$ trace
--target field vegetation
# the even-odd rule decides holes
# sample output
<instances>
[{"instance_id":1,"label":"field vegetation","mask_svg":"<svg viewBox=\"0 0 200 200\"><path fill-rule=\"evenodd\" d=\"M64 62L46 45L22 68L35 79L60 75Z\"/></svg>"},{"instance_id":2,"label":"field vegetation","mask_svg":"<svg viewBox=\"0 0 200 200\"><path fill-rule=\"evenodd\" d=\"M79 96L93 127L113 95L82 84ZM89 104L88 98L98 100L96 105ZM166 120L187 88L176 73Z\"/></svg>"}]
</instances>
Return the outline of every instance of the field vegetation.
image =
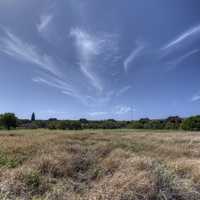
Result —
<instances>
[{"instance_id":1,"label":"field vegetation","mask_svg":"<svg viewBox=\"0 0 200 200\"><path fill-rule=\"evenodd\" d=\"M5 113L0 115L0 129L6 129L8 130L17 128L20 129L38 129L43 128L53 130L71 130L94 129L130 129L163 130L179 130L196 131L200 131L200 116L194 116L187 118L181 118L177 116L172 116L165 119L153 119L143 118L139 120L125 121L118 121L113 119L101 120L97 121L93 120L82 119L78 120L60 120L53 118L46 120L36 120L35 112L31 116L31 120L27 119L18 119L14 113Z\"/></svg>"},{"instance_id":2,"label":"field vegetation","mask_svg":"<svg viewBox=\"0 0 200 200\"><path fill-rule=\"evenodd\" d=\"M134 130L125 129L119 130L89 130L75 131L43 130L38 129L36 130L23 130L1 131L0 134L0 199L11 200L15 199L24 200L113 200L200 200L200 134L196 132L166 131Z\"/></svg>"}]
</instances>

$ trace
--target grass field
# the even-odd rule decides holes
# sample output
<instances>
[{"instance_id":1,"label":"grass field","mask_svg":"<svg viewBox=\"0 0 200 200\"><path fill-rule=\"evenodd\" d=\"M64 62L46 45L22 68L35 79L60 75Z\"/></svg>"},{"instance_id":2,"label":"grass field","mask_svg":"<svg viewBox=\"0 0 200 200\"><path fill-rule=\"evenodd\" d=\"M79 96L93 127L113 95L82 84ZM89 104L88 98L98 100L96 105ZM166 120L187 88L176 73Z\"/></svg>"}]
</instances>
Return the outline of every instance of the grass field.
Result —
<instances>
[{"instance_id":1,"label":"grass field","mask_svg":"<svg viewBox=\"0 0 200 200\"><path fill-rule=\"evenodd\" d=\"M8 132L4 131L0 131L0 199L11 200L17 199L52 200L177 200L200 200L200 133L146 131L126 130L88 130L74 132L70 131L22 130Z\"/></svg>"}]
</instances>

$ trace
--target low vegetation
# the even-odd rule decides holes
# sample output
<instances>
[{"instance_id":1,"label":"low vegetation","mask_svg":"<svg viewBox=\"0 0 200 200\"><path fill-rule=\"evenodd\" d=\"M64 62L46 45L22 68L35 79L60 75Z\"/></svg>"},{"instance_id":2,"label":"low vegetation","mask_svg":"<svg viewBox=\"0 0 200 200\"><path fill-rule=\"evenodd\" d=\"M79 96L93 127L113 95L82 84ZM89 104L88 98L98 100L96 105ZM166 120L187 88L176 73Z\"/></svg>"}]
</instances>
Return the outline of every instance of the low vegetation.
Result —
<instances>
[{"instance_id":1,"label":"low vegetation","mask_svg":"<svg viewBox=\"0 0 200 200\"><path fill-rule=\"evenodd\" d=\"M36 120L35 112L31 116L31 120L25 119L17 119L14 113L6 113L1 115L0 116L0 129L6 129L8 130L17 128L24 129L39 129L43 128L53 130L71 130L94 129L136 129L159 130L181 130L196 131L200 131L200 116L195 116L188 118L183 119L177 116L169 117L166 119L151 120L147 118L131 121L117 121L113 119L104 120L98 121L89 120L85 119L75 120L58 120L54 118L47 120Z\"/></svg>"},{"instance_id":2,"label":"low vegetation","mask_svg":"<svg viewBox=\"0 0 200 200\"><path fill-rule=\"evenodd\" d=\"M172 131L135 131L127 129L121 130L90 130L74 131L44 130L23 130L1 131L0 134L0 199L11 200L15 199L24 200L64 200L68 199L73 200L173 200L200 200L200 169L199 161L200 151L199 147L200 143L200 133Z\"/></svg>"}]
</instances>

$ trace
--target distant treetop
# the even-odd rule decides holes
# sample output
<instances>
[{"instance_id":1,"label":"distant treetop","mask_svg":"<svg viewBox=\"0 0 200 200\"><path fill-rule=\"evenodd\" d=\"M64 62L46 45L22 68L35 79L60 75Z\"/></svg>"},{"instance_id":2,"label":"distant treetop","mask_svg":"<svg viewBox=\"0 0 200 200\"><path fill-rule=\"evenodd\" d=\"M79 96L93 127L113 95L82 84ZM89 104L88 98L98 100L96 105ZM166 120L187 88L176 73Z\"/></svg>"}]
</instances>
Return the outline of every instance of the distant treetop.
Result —
<instances>
[{"instance_id":1,"label":"distant treetop","mask_svg":"<svg viewBox=\"0 0 200 200\"><path fill-rule=\"evenodd\" d=\"M35 121L35 113L33 112L31 117L31 121Z\"/></svg>"}]
</instances>

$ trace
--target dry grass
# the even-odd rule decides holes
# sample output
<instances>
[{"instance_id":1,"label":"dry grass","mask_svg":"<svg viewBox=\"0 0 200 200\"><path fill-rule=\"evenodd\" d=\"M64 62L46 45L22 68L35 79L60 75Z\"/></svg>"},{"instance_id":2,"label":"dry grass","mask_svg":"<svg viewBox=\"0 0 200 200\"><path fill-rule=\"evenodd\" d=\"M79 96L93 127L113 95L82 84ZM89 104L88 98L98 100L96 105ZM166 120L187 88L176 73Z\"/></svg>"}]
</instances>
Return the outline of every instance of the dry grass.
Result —
<instances>
[{"instance_id":1,"label":"dry grass","mask_svg":"<svg viewBox=\"0 0 200 200\"><path fill-rule=\"evenodd\" d=\"M22 200L111 200L200 200L200 133L162 132L147 132L128 130L124 130L108 131L104 130L94 131L79 131L77 132L63 131L33 130L31 131L14 131L8 132L4 131L0 132L0 199L9 200L17 199Z\"/></svg>"}]
</instances>

